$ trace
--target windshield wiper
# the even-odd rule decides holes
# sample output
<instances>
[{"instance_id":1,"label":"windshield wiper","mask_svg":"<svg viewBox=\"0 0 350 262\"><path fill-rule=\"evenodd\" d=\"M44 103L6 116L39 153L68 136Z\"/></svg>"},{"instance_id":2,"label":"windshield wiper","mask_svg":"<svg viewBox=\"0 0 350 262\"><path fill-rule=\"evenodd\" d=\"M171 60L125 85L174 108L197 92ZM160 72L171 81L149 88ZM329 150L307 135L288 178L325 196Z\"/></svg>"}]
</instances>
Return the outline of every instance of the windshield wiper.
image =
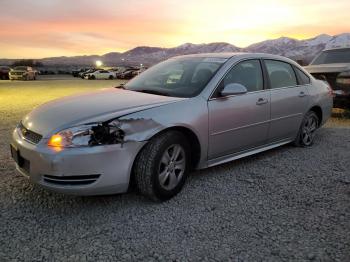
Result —
<instances>
[{"instance_id":1,"label":"windshield wiper","mask_svg":"<svg viewBox=\"0 0 350 262\"><path fill-rule=\"evenodd\" d=\"M168 93L156 90L143 89L141 90L133 90L135 91L145 93L157 95L166 96L171 96Z\"/></svg>"}]
</instances>

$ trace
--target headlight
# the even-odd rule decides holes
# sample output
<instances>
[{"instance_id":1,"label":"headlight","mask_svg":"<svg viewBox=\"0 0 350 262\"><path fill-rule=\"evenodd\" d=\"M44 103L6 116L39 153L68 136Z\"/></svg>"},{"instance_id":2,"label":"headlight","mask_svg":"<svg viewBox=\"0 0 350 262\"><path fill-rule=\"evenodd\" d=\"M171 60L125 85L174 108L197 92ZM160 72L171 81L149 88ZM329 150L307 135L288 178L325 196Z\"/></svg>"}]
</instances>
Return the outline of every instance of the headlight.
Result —
<instances>
[{"instance_id":1,"label":"headlight","mask_svg":"<svg viewBox=\"0 0 350 262\"><path fill-rule=\"evenodd\" d=\"M109 123L99 123L87 125L83 125L70 128L61 131L51 136L49 140L48 145L52 147L80 147L102 145L123 143L124 133L119 127L119 121L113 121Z\"/></svg>"}]
</instances>

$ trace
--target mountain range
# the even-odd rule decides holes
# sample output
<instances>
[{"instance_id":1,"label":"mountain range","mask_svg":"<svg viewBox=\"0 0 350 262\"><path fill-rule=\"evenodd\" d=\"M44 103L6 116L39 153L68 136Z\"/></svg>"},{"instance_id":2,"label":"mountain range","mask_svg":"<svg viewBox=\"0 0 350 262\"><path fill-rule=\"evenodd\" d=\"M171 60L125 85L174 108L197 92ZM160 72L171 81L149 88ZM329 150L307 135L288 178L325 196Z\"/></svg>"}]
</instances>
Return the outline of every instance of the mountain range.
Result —
<instances>
[{"instance_id":1,"label":"mountain range","mask_svg":"<svg viewBox=\"0 0 350 262\"><path fill-rule=\"evenodd\" d=\"M236 52L254 52L275 54L285 56L295 60L302 60L307 63L311 61L318 53L324 49L342 47L350 47L350 33L345 33L332 36L325 34L320 35L310 39L301 40L285 37L281 37L277 39L268 40L253 44L245 48L238 47L229 43L222 42L218 42L206 44L198 44L186 43L173 48L168 48L141 46L132 49L122 53L118 52L112 52L100 56L98 55L66 57L54 57L39 59L35 59L47 66L60 65L62 66L67 65L74 66L93 65L96 60L101 60L106 65L113 66L123 64L127 64L134 65L139 64L150 65L174 56L189 54L203 53ZM14 62L14 59L0 59L0 64L10 64Z\"/></svg>"}]
</instances>

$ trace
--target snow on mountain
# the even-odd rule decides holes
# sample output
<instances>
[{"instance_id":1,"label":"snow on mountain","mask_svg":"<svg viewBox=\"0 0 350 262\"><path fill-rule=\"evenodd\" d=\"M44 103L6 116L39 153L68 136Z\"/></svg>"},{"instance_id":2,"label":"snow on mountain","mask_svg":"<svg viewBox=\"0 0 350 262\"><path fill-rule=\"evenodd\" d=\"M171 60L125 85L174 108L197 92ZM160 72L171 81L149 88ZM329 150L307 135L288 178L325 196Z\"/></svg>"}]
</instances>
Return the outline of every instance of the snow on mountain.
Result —
<instances>
[{"instance_id":1,"label":"snow on mountain","mask_svg":"<svg viewBox=\"0 0 350 262\"><path fill-rule=\"evenodd\" d=\"M303 40L297 40L292 38L282 37L277 39L264 41L250 46L244 49L244 51L249 52L258 52L276 54L281 55L297 60L303 60L307 62L311 61L318 53L325 49L332 48L343 47L347 46L350 47L350 33L346 33L334 36L330 36L325 34L320 35L314 38Z\"/></svg>"},{"instance_id":2,"label":"snow on mountain","mask_svg":"<svg viewBox=\"0 0 350 262\"><path fill-rule=\"evenodd\" d=\"M347 47L350 47L350 33L345 33L332 37L328 42L325 47L325 48L329 49L327 48Z\"/></svg>"},{"instance_id":3,"label":"snow on mountain","mask_svg":"<svg viewBox=\"0 0 350 262\"><path fill-rule=\"evenodd\" d=\"M134 64L138 64L142 63L146 65L150 65L166 59L170 57L188 54L231 52L251 52L268 53L286 56L295 60L303 60L307 62L312 60L316 55L324 49L343 47L350 47L350 33L341 34L333 36L322 34L311 39L301 40L285 37L281 37L277 39L268 40L253 44L245 48L240 48L228 43L220 42L205 44L200 44L186 43L173 48L168 48L141 46L134 48L123 53L113 52L100 56L95 55L87 56L65 57L57 57L47 58L36 60L48 65L93 65L96 60L102 60L107 65ZM13 63L14 59L0 59L0 64L9 64Z\"/></svg>"}]
</instances>

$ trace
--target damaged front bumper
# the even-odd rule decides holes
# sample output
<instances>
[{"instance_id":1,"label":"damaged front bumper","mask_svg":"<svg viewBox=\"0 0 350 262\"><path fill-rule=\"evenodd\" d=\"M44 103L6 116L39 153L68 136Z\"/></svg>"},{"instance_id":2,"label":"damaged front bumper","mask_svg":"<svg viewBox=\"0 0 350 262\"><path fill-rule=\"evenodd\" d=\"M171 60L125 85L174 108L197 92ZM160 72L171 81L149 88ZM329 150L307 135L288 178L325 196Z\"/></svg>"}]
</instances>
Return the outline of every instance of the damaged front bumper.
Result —
<instances>
[{"instance_id":1,"label":"damaged front bumper","mask_svg":"<svg viewBox=\"0 0 350 262\"><path fill-rule=\"evenodd\" d=\"M128 189L133 162L138 152L146 142L129 141L123 144L104 145L88 147L55 149L47 146L47 139L42 139L38 144L34 144L24 139L17 129L14 130L11 146L12 155L16 162L17 170L24 175L28 177L31 181L44 187L50 190L62 193L78 195L93 195L123 193Z\"/></svg>"}]
</instances>

